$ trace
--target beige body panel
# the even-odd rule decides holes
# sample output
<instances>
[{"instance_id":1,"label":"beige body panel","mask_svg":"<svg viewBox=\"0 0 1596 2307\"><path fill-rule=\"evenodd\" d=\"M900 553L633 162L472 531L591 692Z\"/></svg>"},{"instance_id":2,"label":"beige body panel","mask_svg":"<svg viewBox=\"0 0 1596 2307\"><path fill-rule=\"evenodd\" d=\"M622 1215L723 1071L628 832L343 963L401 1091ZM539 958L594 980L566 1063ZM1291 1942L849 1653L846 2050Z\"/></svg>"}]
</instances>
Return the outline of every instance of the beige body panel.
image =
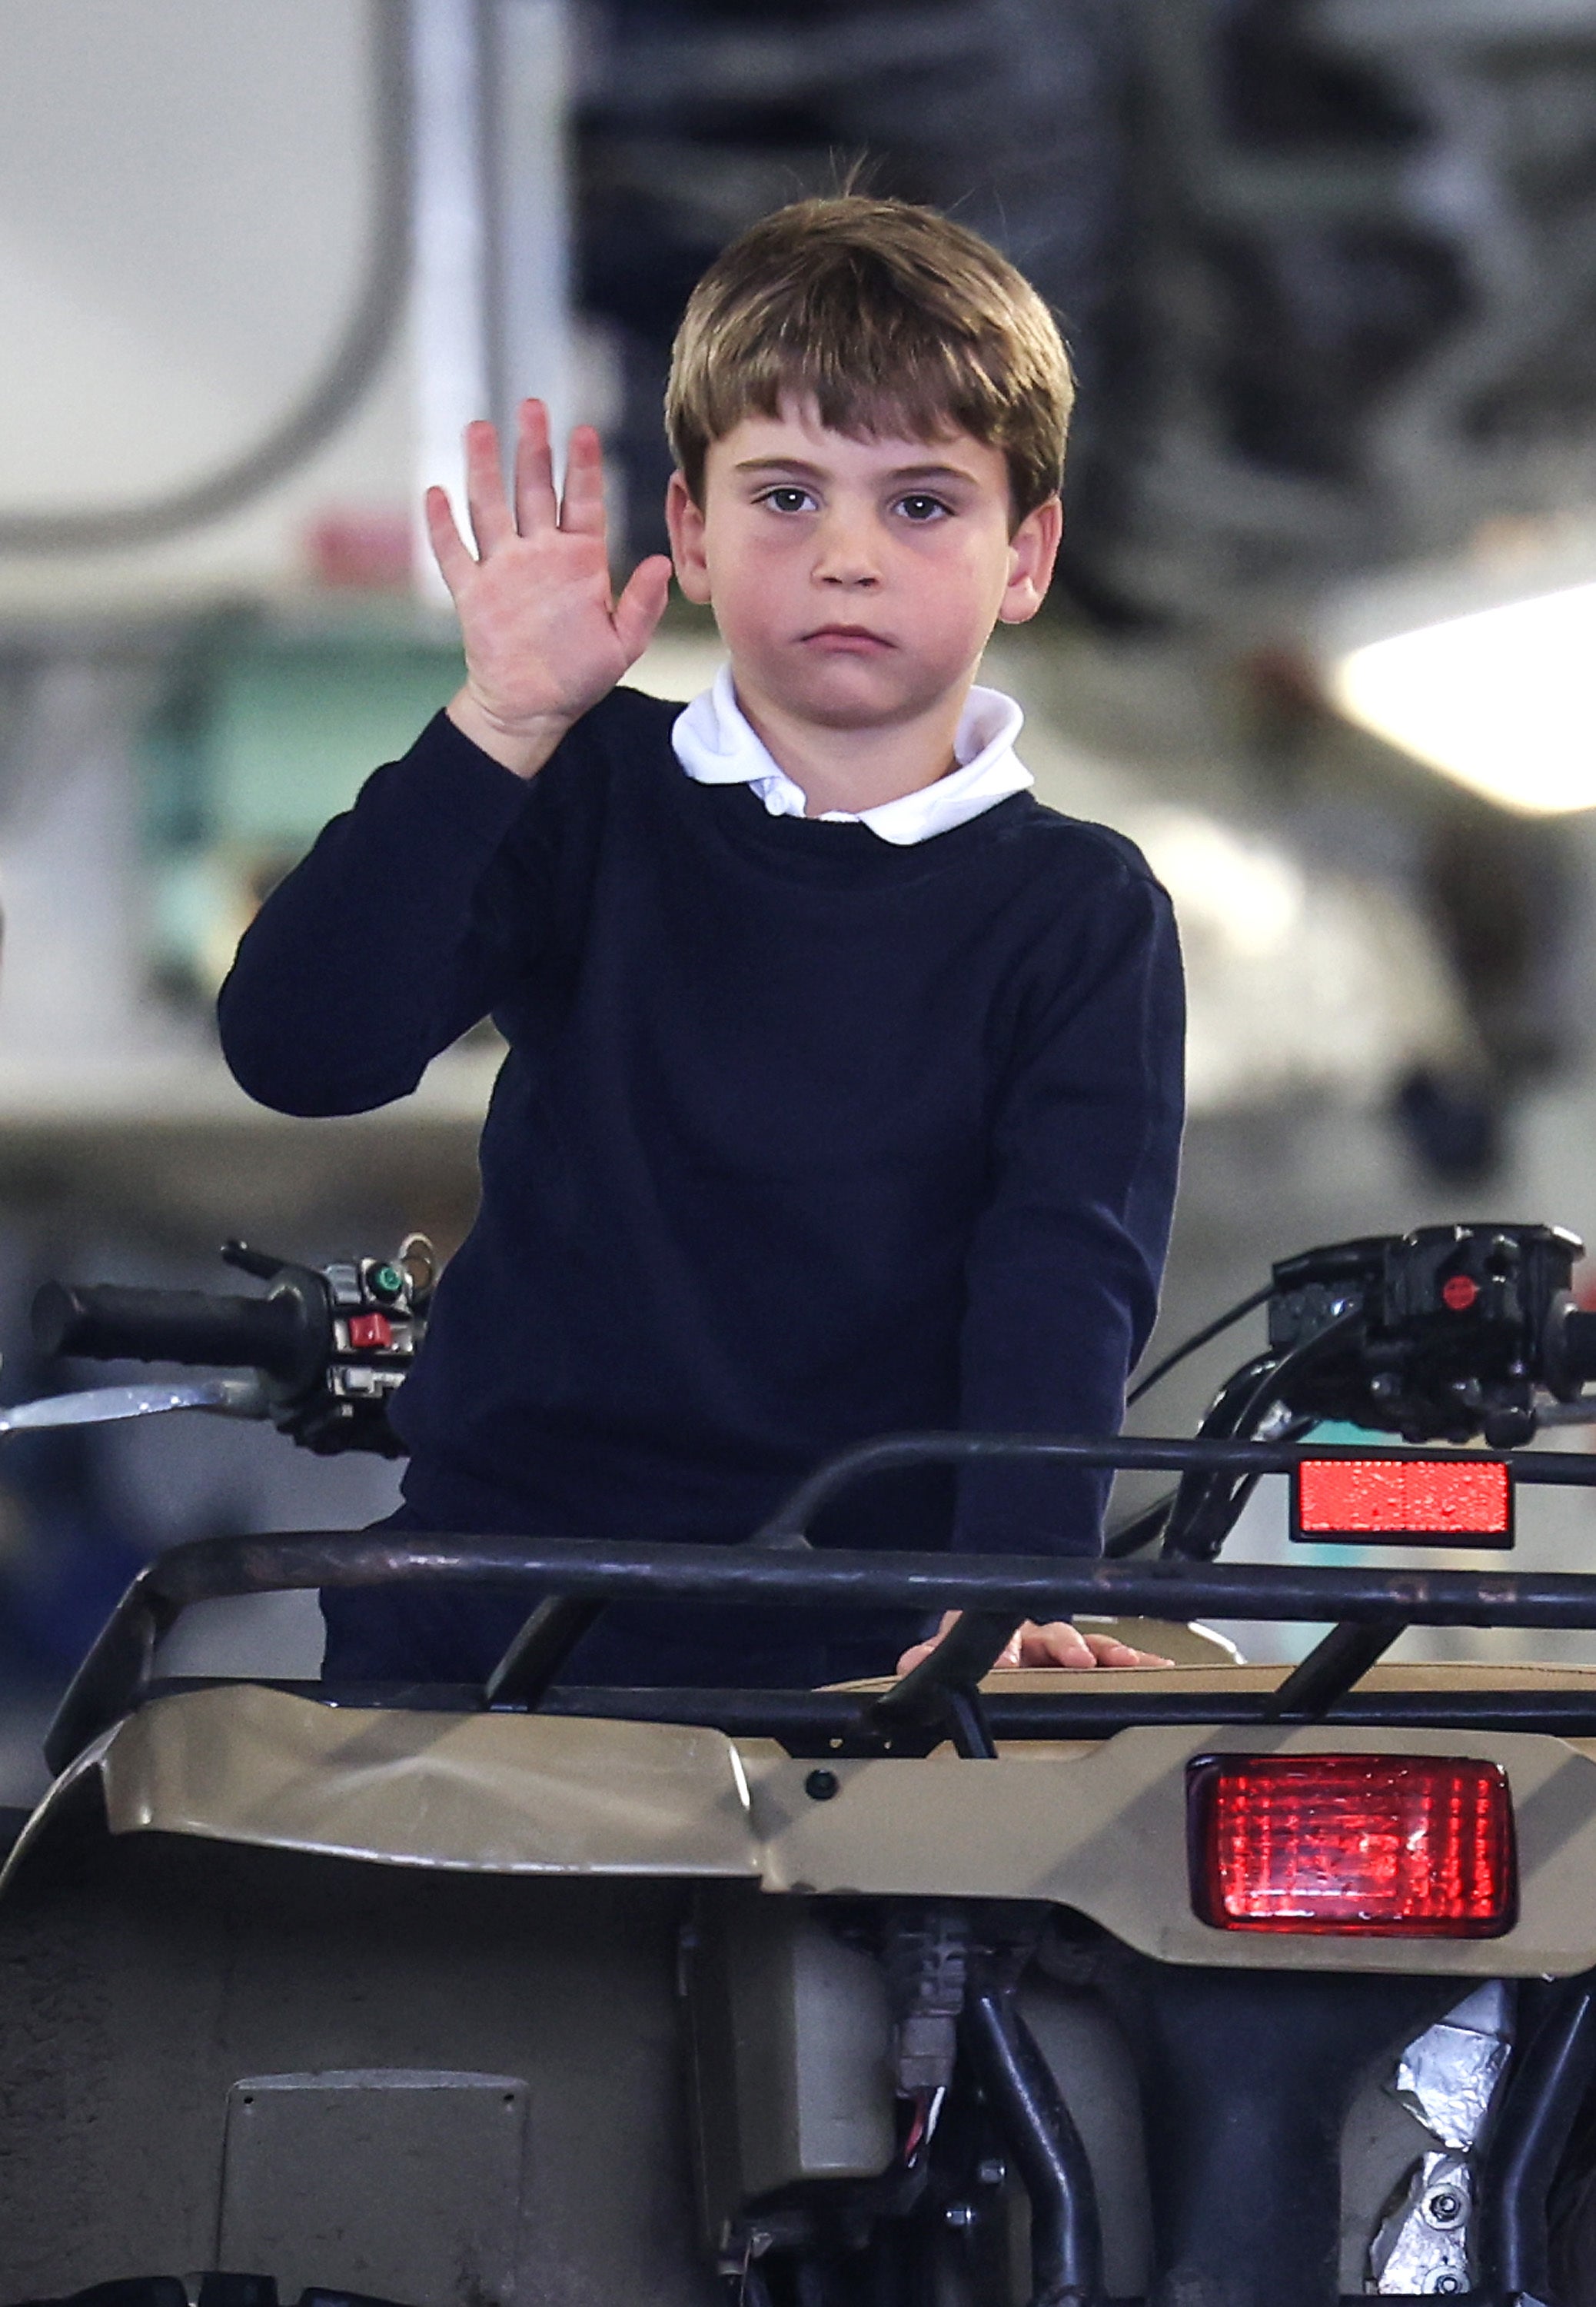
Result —
<instances>
[{"instance_id":1,"label":"beige body panel","mask_svg":"<svg viewBox=\"0 0 1596 2307\"><path fill-rule=\"evenodd\" d=\"M178 1693L153 1702L93 1746L54 1791L18 1845L6 1876L20 1870L86 1778L98 1778L113 1833L152 1831L405 1866L499 1874L743 1878L771 1892L1039 1900L1081 1911L1132 1947L1166 1962L1242 1968L1328 1968L1478 1976L1569 1974L1596 1966L1596 1744L1527 1733L1135 1727L1098 1743L1010 1745L998 1760L835 1760L835 1797L817 1801L807 1789L815 1767L771 1744L683 1727L505 1714L459 1715L333 1708L257 1685ZM1389 1940L1219 1932L1196 1920L1187 1890L1185 1765L1203 1753L1318 1751L1472 1754L1500 1762L1512 1783L1520 1849L1521 1917L1506 1936L1484 1941ZM1387 1668L1369 1678L1399 1687L1596 1687L1596 1670L1504 1668ZM1277 1669L1182 1668L1155 1677L1161 1689L1267 1686Z\"/></svg>"},{"instance_id":2,"label":"beige body panel","mask_svg":"<svg viewBox=\"0 0 1596 2307\"><path fill-rule=\"evenodd\" d=\"M80 1757L24 1831L6 1873L22 1864L51 1813L88 1774L98 1774L112 1832L163 1831L310 1853L481 1873L713 1876L758 1874L741 1762L730 1740L711 1729L541 1717L332 1708L256 1685L237 1685L164 1697L127 1719Z\"/></svg>"}]
</instances>

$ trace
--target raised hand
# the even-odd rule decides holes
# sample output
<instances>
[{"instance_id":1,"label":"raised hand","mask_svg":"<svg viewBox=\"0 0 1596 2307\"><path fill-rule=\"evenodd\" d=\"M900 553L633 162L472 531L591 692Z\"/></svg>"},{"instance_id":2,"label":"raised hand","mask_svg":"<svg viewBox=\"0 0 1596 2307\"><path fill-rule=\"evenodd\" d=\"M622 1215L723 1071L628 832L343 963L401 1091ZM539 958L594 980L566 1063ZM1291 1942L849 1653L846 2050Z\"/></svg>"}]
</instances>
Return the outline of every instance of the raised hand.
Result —
<instances>
[{"instance_id":1,"label":"raised hand","mask_svg":"<svg viewBox=\"0 0 1596 2307\"><path fill-rule=\"evenodd\" d=\"M475 553L463 541L445 490L428 489L424 510L431 545L459 617L467 665L466 680L447 709L457 727L502 765L525 777L540 769L574 722L608 693L643 653L666 606L670 562L658 555L643 561L616 599L608 566L601 446L593 428L578 426L570 436L563 497L555 496L546 407L531 399L518 411L513 506L503 487L495 426L483 420L465 431L467 503Z\"/></svg>"}]
</instances>

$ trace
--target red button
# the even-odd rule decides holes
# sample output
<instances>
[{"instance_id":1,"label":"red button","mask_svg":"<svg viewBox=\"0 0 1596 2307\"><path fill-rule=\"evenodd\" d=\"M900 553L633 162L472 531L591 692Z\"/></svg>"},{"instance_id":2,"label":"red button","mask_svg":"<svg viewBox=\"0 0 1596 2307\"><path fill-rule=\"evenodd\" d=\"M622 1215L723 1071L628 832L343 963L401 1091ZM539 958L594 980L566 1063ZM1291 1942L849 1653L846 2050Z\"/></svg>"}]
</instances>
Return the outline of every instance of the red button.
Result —
<instances>
[{"instance_id":1,"label":"red button","mask_svg":"<svg viewBox=\"0 0 1596 2307\"><path fill-rule=\"evenodd\" d=\"M1480 1285L1471 1277L1465 1274L1458 1274L1448 1279L1443 1287L1441 1293L1445 1303L1452 1310L1458 1312L1466 1311L1474 1304L1480 1294Z\"/></svg>"},{"instance_id":2,"label":"red button","mask_svg":"<svg viewBox=\"0 0 1596 2307\"><path fill-rule=\"evenodd\" d=\"M347 1325L351 1349L390 1348L393 1342L391 1324L387 1315L373 1312L352 1316Z\"/></svg>"}]
</instances>

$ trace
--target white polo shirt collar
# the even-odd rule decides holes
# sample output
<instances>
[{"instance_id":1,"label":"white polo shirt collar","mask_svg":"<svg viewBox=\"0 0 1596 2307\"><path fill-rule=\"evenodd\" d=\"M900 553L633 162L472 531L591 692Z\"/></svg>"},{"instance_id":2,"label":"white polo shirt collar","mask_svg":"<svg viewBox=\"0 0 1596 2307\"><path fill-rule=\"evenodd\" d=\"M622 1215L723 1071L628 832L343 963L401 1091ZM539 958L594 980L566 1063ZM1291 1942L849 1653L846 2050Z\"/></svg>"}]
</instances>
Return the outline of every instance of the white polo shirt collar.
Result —
<instances>
[{"instance_id":1,"label":"white polo shirt collar","mask_svg":"<svg viewBox=\"0 0 1596 2307\"><path fill-rule=\"evenodd\" d=\"M975 818L1004 798L1031 787L1035 781L1012 750L1024 717L1019 706L1001 691L975 686L970 691L954 739L957 767L924 788L858 813L828 810L820 821L861 823L880 838L895 845L911 846ZM781 770L738 707L729 665L721 666L711 687L688 703L673 725L670 742L687 775L704 784L747 783L772 815L804 817L807 803L802 789Z\"/></svg>"}]
</instances>

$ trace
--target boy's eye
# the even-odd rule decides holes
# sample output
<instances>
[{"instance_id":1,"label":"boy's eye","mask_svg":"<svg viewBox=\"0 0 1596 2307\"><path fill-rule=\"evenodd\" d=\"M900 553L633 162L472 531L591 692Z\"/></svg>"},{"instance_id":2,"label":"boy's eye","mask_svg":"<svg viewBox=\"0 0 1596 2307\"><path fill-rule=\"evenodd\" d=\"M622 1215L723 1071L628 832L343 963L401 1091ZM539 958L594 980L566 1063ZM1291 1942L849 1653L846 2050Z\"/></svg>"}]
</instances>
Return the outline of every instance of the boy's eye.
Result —
<instances>
[{"instance_id":1,"label":"boy's eye","mask_svg":"<svg viewBox=\"0 0 1596 2307\"><path fill-rule=\"evenodd\" d=\"M779 485L764 492L761 501L780 513L795 513L806 510L812 502L809 491L797 485Z\"/></svg>"},{"instance_id":2,"label":"boy's eye","mask_svg":"<svg viewBox=\"0 0 1596 2307\"><path fill-rule=\"evenodd\" d=\"M900 499L899 509L910 522L924 523L946 514L949 509L943 502L927 493L915 493Z\"/></svg>"}]
</instances>

